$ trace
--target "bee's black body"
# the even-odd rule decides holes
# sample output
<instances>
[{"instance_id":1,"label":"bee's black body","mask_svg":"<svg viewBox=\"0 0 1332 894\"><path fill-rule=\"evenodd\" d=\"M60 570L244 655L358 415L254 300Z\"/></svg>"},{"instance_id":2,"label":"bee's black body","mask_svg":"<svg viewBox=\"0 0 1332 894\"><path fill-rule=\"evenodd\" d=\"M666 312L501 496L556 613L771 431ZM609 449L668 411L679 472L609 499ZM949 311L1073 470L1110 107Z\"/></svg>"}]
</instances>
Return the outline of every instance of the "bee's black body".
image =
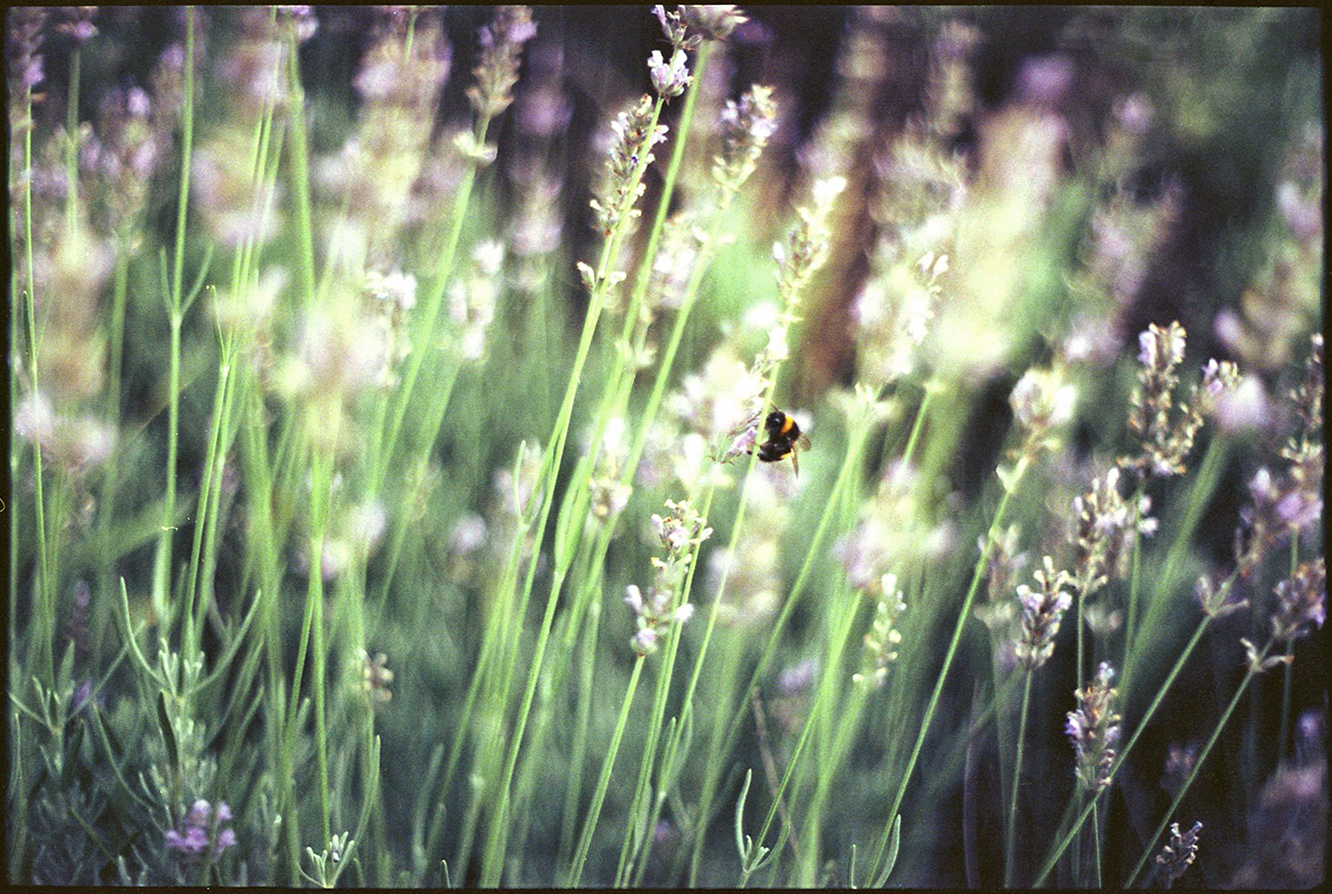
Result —
<instances>
[{"instance_id":1,"label":"bee's black body","mask_svg":"<svg viewBox=\"0 0 1332 894\"><path fill-rule=\"evenodd\" d=\"M788 457L792 459L794 469L798 475L798 451L810 448L809 438L803 434L799 426L791 416L775 408L766 418L763 424L769 438L758 446L758 459L764 462L778 462Z\"/></svg>"}]
</instances>

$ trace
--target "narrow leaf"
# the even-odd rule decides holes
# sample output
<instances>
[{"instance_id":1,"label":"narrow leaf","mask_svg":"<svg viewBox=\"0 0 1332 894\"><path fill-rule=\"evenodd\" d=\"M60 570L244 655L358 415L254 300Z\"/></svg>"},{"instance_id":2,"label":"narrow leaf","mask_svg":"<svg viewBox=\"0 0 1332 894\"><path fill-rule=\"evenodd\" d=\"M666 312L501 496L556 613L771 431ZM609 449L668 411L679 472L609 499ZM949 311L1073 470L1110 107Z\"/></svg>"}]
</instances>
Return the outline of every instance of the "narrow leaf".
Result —
<instances>
[{"instance_id":1,"label":"narrow leaf","mask_svg":"<svg viewBox=\"0 0 1332 894\"><path fill-rule=\"evenodd\" d=\"M179 764L177 744L167 710L164 690L158 690L157 709L158 719L173 775L179 771Z\"/></svg>"},{"instance_id":2,"label":"narrow leaf","mask_svg":"<svg viewBox=\"0 0 1332 894\"><path fill-rule=\"evenodd\" d=\"M137 639L137 632L133 628L132 618L130 612L125 581L122 576L121 581L121 606L124 624L124 634L126 641L142 670L150 680L160 685L161 682L139 647Z\"/></svg>"},{"instance_id":3,"label":"narrow leaf","mask_svg":"<svg viewBox=\"0 0 1332 894\"><path fill-rule=\"evenodd\" d=\"M742 828L742 823L745 803L752 778L752 768L746 771L745 780L737 802L734 826L736 844L742 863L747 863L749 851Z\"/></svg>"},{"instance_id":4,"label":"narrow leaf","mask_svg":"<svg viewBox=\"0 0 1332 894\"><path fill-rule=\"evenodd\" d=\"M66 743L61 776L61 787L68 789L71 782L75 765L77 761L84 733L84 721L77 719L72 722L72 729Z\"/></svg>"},{"instance_id":5,"label":"narrow leaf","mask_svg":"<svg viewBox=\"0 0 1332 894\"><path fill-rule=\"evenodd\" d=\"M879 888L884 887L895 866L898 854L900 842L901 816L900 813L894 818L884 867L878 878L874 882L872 887Z\"/></svg>"},{"instance_id":6,"label":"narrow leaf","mask_svg":"<svg viewBox=\"0 0 1332 894\"><path fill-rule=\"evenodd\" d=\"M105 723L97 706L94 703L91 707L93 720L92 724L105 751L115 777L120 786L127 795L145 809L151 810L151 806L131 789L124 777L118 762L118 754L124 752L119 743L114 737L114 733Z\"/></svg>"},{"instance_id":7,"label":"narrow leaf","mask_svg":"<svg viewBox=\"0 0 1332 894\"><path fill-rule=\"evenodd\" d=\"M200 692L206 692L208 688L221 679L234 659L240 648L262 598L262 591L257 591L255 597L240 626L233 637L222 657L218 659L212 672L199 685Z\"/></svg>"}]
</instances>

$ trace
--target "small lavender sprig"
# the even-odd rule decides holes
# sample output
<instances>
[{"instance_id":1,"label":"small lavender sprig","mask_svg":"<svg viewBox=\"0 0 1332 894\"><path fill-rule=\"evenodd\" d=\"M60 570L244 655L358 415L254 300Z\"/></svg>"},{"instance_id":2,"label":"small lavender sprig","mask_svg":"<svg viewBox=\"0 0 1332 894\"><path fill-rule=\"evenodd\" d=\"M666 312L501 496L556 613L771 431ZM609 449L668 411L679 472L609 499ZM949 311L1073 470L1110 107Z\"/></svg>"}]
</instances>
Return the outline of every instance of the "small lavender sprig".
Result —
<instances>
[{"instance_id":1,"label":"small lavender sprig","mask_svg":"<svg viewBox=\"0 0 1332 894\"><path fill-rule=\"evenodd\" d=\"M496 117L513 102L512 88L517 82L523 45L536 35L536 26L532 21L530 9L524 6L502 6L497 9L493 20L479 30L480 60L473 72L477 83L467 89L467 96L478 116L487 119Z\"/></svg>"},{"instance_id":2,"label":"small lavender sprig","mask_svg":"<svg viewBox=\"0 0 1332 894\"><path fill-rule=\"evenodd\" d=\"M1072 419L1077 399L1076 389L1066 381L1062 365L1057 364L1048 369L1029 369L1016 384L1009 398L1015 422L1022 433L1021 444L1011 453L1017 464L1012 468L1001 466L996 472L1004 488L1011 490L1022 477L1027 466L1043 452L1056 450L1061 442L1057 432Z\"/></svg>"},{"instance_id":3,"label":"small lavender sprig","mask_svg":"<svg viewBox=\"0 0 1332 894\"><path fill-rule=\"evenodd\" d=\"M1017 587L1017 597L1021 607L1021 634L1016 645L1016 653L1019 663L1024 669L1033 670L1042 666L1052 655L1062 616L1072 604L1072 598L1069 591L1073 582L1072 576L1063 569L1056 571L1050 556L1044 556L1043 567L1033 574L1038 586L1036 590L1025 584Z\"/></svg>"},{"instance_id":4,"label":"small lavender sprig","mask_svg":"<svg viewBox=\"0 0 1332 894\"><path fill-rule=\"evenodd\" d=\"M1111 783L1111 767L1117 755L1114 748L1120 736L1120 715L1114 710L1118 692L1110 684L1114 671L1108 663L1102 662L1099 666L1094 680L1087 686L1075 692L1079 707L1074 711L1068 713L1065 731L1074 746L1076 757L1076 773L1079 785L1088 793L1097 794Z\"/></svg>"},{"instance_id":5,"label":"small lavender sprig","mask_svg":"<svg viewBox=\"0 0 1332 894\"><path fill-rule=\"evenodd\" d=\"M897 619L906 608L902 592L897 585L897 576L887 573L882 579L880 585L882 595L876 605L871 630L864 635L861 670L852 675L852 682L866 689L882 686L887 679L889 666L898 659L897 648L903 637L896 625Z\"/></svg>"},{"instance_id":6,"label":"small lavender sprig","mask_svg":"<svg viewBox=\"0 0 1332 894\"><path fill-rule=\"evenodd\" d=\"M1301 564L1287 578L1276 585L1277 608L1271 618L1271 625L1274 639L1289 644L1295 639L1307 635L1313 627L1322 628L1325 618L1326 585L1325 572L1325 559L1320 557L1315 560Z\"/></svg>"},{"instance_id":7,"label":"small lavender sprig","mask_svg":"<svg viewBox=\"0 0 1332 894\"><path fill-rule=\"evenodd\" d=\"M655 158L650 151L653 146L664 142L667 129L665 125L654 125L655 105L650 96L644 95L629 109L621 113L612 124L613 137L609 153L609 163L596 199L591 200L591 206L596 214L597 222L606 238L620 226L622 220L633 221L641 215L641 210L633 206L647 188L638 174ZM644 160L640 153L647 153ZM580 271L588 265L580 265Z\"/></svg>"},{"instance_id":8,"label":"small lavender sprig","mask_svg":"<svg viewBox=\"0 0 1332 894\"><path fill-rule=\"evenodd\" d=\"M776 105L772 98L773 88L755 84L737 100L729 100L721 116L721 129L722 149L713 159L712 176L726 193L735 193L754 171L759 157L776 129Z\"/></svg>"},{"instance_id":9,"label":"small lavender sprig","mask_svg":"<svg viewBox=\"0 0 1332 894\"><path fill-rule=\"evenodd\" d=\"M636 654L647 655L655 651L659 641L673 625L686 623L693 613L693 605L680 601L679 596L697 547L711 536L713 530L705 526L705 519L685 501L666 500L666 506L669 512L665 517L656 514L652 515L652 524L666 550L665 558L653 557L652 562L655 572L655 582L644 596L637 585L629 585L625 601L634 613L638 629L631 642Z\"/></svg>"},{"instance_id":10,"label":"small lavender sprig","mask_svg":"<svg viewBox=\"0 0 1332 894\"><path fill-rule=\"evenodd\" d=\"M1032 684L1034 671L1048 661L1053 652L1061 618L1072 603L1071 595L1065 590L1072 584L1072 576L1062 569L1056 572L1051 557L1045 555L1042 568L1033 573L1039 589L1024 585L1018 586L1017 595L1022 608L1021 631L1013 651L1023 672L1023 693L1016 744L1012 781L1005 834L1005 885L1012 886L1015 878L1016 824Z\"/></svg>"},{"instance_id":11,"label":"small lavender sprig","mask_svg":"<svg viewBox=\"0 0 1332 894\"><path fill-rule=\"evenodd\" d=\"M1164 846L1161 853L1155 858L1159 867L1156 880L1166 888L1170 888L1174 881L1178 880L1193 862L1197 854L1198 846L1198 834L1203 827L1201 822L1196 822L1187 833L1181 833L1179 823L1172 823L1170 827L1171 836L1169 843Z\"/></svg>"},{"instance_id":12,"label":"small lavender sprig","mask_svg":"<svg viewBox=\"0 0 1332 894\"><path fill-rule=\"evenodd\" d=\"M703 40L716 41L725 40L736 27L748 21L748 17L742 13L737 6L729 4L717 4L713 5L679 5L679 16L691 32L700 36Z\"/></svg>"},{"instance_id":13,"label":"small lavender sprig","mask_svg":"<svg viewBox=\"0 0 1332 894\"><path fill-rule=\"evenodd\" d=\"M682 94L692 81L687 65L687 55L682 49L674 49L668 62L659 51L653 51L648 60L649 73L654 90L664 99L677 97Z\"/></svg>"},{"instance_id":14,"label":"small lavender sprig","mask_svg":"<svg viewBox=\"0 0 1332 894\"><path fill-rule=\"evenodd\" d=\"M1184 474L1195 437L1204 420L1204 414L1210 396L1235 384L1237 380L1233 365L1222 371L1219 365L1209 364L1213 371L1205 380L1205 388L1194 387L1188 400L1182 400L1177 392L1180 382L1176 371L1184 356L1187 334L1176 320L1163 329L1154 324L1139 335L1139 386L1132 394L1129 421L1130 432L1140 441L1140 451L1136 456L1120 458L1120 465L1135 471L1141 479Z\"/></svg>"},{"instance_id":15,"label":"small lavender sprig","mask_svg":"<svg viewBox=\"0 0 1332 894\"><path fill-rule=\"evenodd\" d=\"M182 830L168 830L165 834L165 843L167 847L189 858L200 859L207 853L214 860L237 842L236 834L232 828L223 826L232 820L232 813L226 802L221 802L214 808L207 800L197 799L184 819Z\"/></svg>"}]
</instances>

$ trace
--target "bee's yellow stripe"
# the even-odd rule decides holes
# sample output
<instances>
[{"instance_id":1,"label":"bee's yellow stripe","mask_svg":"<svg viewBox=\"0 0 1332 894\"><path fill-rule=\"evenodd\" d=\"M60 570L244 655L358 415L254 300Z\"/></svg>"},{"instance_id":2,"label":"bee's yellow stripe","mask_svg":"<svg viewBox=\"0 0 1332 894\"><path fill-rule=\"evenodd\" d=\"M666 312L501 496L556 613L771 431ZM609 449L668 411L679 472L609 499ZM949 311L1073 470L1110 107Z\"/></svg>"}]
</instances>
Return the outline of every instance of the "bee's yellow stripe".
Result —
<instances>
[{"instance_id":1,"label":"bee's yellow stripe","mask_svg":"<svg viewBox=\"0 0 1332 894\"><path fill-rule=\"evenodd\" d=\"M780 431L780 433L784 435L790 431L795 424L794 418L789 415L784 415L783 422Z\"/></svg>"}]
</instances>

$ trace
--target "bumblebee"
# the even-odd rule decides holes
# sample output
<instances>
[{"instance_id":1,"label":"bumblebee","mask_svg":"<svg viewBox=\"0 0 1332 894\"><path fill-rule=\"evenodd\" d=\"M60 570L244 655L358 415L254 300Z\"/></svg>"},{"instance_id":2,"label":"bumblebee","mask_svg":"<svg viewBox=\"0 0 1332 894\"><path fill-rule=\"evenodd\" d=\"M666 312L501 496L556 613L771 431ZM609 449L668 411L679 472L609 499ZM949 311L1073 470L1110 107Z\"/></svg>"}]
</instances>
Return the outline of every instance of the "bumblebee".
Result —
<instances>
[{"instance_id":1,"label":"bumblebee","mask_svg":"<svg viewBox=\"0 0 1332 894\"><path fill-rule=\"evenodd\" d=\"M794 472L798 475L798 451L810 449L811 444L810 439L803 433L793 417L775 407L765 419L764 426L768 437L766 441L758 445L758 457L760 461L771 463L781 461L789 456L793 463Z\"/></svg>"}]
</instances>

